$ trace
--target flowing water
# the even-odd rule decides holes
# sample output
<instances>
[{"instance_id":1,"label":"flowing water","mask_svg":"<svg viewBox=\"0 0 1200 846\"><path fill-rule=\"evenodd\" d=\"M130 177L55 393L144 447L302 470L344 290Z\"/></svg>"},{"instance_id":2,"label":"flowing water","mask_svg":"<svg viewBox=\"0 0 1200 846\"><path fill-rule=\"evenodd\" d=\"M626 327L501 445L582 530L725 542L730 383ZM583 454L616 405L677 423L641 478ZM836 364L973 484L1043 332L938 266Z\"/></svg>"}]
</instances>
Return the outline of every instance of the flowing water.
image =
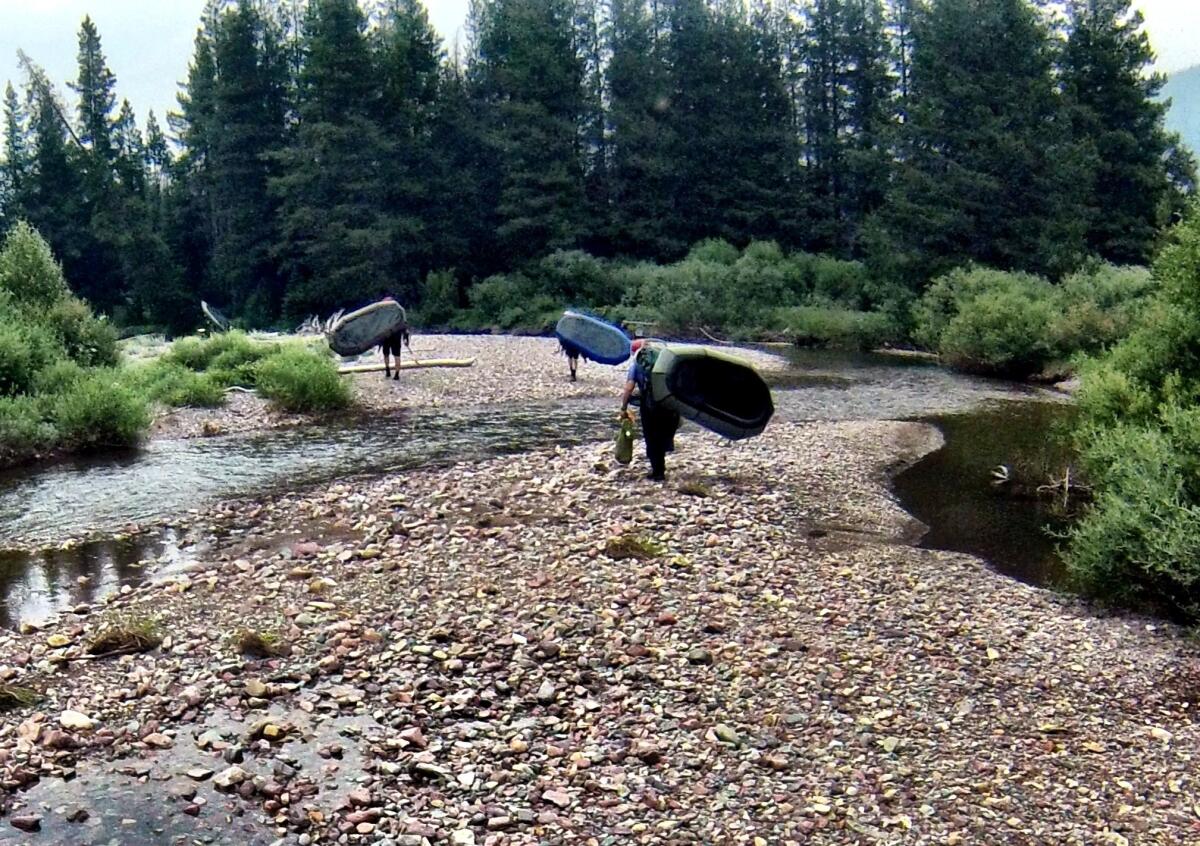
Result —
<instances>
[{"instance_id":1,"label":"flowing water","mask_svg":"<svg viewBox=\"0 0 1200 846\"><path fill-rule=\"evenodd\" d=\"M120 586L163 577L186 567L198 552L173 530L59 547L62 538L92 531L113 535L129 524L162 522L216 500L292 490L333 480L610 438L613 417L611 400L580 401L414 412L373 422L298 428L255 435L153 442L137 452L80 459L0 475L0 547L48 547L40 552L0 551L0 625L40 618L82 602L92 602ZM1000 497L966 499L962 491L988 488L985 481L992 465L1016 461L996 439L989 415L1006 406L1005 431L1023 432L1030 443L1038 442L1044 421L1034 413L1057 395L1010 383L964 376L927 363L882 356L790 350L788 370L772 378L778 415L786 420L929 419L945 430L949 445L908 472L897 485L903 505L933 528L925 543L999 558L1023 556L1038 519L1026 505L1002 505ZM976 517L989 513L995 542L986 548L971 544L981 535ZM1037 580L1014 565L1002 565L1012 572ZM1024 449L1016 436L1012 449Z\"/></svg>"}]
</instances>

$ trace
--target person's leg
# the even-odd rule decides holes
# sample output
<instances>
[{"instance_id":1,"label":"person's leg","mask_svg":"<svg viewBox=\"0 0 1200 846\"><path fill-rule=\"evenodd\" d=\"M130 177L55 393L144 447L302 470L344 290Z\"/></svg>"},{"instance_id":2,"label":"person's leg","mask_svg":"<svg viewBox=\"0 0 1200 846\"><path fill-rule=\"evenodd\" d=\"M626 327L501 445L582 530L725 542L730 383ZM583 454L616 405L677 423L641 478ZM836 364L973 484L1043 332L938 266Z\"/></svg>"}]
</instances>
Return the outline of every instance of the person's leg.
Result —
<instances>
[{"instance_id":1,"label":"person's leg","mask_svg":"<svg viewBox=\"0 0 1200 846\"><path fill-rule=\"evenodd\" d=\"M651 466L651 479L660 480L665 479L665 466L666 440L664 436L664 421L662 413L656 410L647 411L644 405L641 412L641 420L647 457Z\"/></svg>"},{"instance_id":2,"label":"person's leg","mask_svg":"<svg viewBox=\"0 0 1200 846\"><path fill-rule=\"evenodd\" d=\"M393 380L398 381L400 377L402 340L398 336L392 348L395 364L395 371L393 376Z\"/></svg>"},{"instance_id":3,"label":"person's leg","mask_svg":"<svg viewBox=\"0 0 1200 846\"><path fill-rule=\"evenodd\" d=\"M681 424L681 420L680 416L677 412L671 411L669 415L666 428L666 452L673 453L675 449L675 436Z\"/></svg>"},{"instance_id":4,"label":"person's leg","mask_svg":"<svg viewBox=\"0 0 1200 846\"><path fill-rule=\"evenodd\" d=\"M577 368L579 359L578 355L574 355L568 354L568 359L571 381L573 382L577 381Z\"/></svg>"},{"instance_id":5,"label":"person's leg","mask_svg":"<svg viewBox=\"0 0 1200 846\"><path fill-rule=\"evenodd\" d=\"M385 366L385 379L388 379L391 374L389 353L390 355L390 347L386 340L382 347Z\"/></svg>"}]
</instances>

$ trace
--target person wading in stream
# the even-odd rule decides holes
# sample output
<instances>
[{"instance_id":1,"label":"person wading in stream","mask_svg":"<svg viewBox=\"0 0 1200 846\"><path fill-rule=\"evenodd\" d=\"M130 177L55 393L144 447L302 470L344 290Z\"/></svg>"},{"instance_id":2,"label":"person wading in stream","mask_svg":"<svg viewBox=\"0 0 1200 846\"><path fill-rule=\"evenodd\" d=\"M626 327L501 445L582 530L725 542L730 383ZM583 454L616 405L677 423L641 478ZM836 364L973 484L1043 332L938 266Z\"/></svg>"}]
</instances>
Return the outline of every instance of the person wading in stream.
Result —
<instances>
[{"instance_id":1,"label":"person wading in stream","mask_svg":"<svg viewBox=\"0 0 1200 846\"><path fill-rule=\"evenodd\" d=\"M650 388L650 373L657 358L657 350L652 343L639 340L633 342L634 357L622 395L621 415L627 414L629 404L636 389L640 398L639 405L640 419L647 457L651 466L651 472L648 478L655 481L665 481L665 455L674 450L674 438L681 421L678 413L654 402Z\"/></svg>"}]
</instances>

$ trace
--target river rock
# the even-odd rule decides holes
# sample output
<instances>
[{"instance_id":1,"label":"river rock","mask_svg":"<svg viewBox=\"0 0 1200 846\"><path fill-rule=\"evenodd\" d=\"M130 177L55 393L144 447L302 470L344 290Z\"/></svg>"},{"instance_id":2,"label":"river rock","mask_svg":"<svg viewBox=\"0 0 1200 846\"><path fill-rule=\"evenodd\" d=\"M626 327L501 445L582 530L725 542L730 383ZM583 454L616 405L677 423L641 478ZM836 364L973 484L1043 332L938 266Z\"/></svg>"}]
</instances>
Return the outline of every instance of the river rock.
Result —
<instances>
[{"instance_id":1,"label":"river rock","mask_svg":"<svg viewBox=\"0 0 1200 846\"><path fill-rule=\"evenodd\" d=\"M78 731L91 731L94 726L94 722L86 715L80 712L72 710L67 710L62 712L59 718L60 725L69 730Z\"/></svg>"},{"instance_id":2,"label":"river rock","mask_svg":"<svg viewBox=\"0 0 1200 846\"><path fill-rule=\"evenodd\" d=\"M10 818L10 823L13 827L21 831L29 833L39 832L41 829L41 816L35 815L21 815Z\"/></svg>"},{"instance_id":3,"label":"river rock","mask_svg":"<svg viewBox=\"0 0 1200 846\"><path fill-rule=\"evenodd\" d=\"M245 770L238 766L232 766L213 777L213 784L217 789L224 790L232 789L246 781L250 776Z\"/></svg>"}]
</instances>

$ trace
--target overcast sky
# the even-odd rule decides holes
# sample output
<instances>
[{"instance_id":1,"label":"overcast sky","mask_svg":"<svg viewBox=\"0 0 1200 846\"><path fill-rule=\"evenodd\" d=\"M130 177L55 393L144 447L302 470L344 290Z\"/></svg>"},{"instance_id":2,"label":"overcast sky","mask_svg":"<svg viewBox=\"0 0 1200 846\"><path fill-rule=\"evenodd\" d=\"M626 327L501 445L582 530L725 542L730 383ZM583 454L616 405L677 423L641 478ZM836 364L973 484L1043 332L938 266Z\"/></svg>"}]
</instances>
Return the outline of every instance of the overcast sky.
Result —
<instances>
[{"instance_id":1,"label":"overcast sky","mask_svg":"<svg viewBox=\"0 0 1200 846\"><path fill-rule=\"evenodd\" d=\"M152 108L162 123L166 110L174 108L178 82L186 75L203 0L0 0L0 87L7 79L17 84L24 80L15 58L18 48L23 49L48 71L52 79L65 91L65 82L75 77L78 27L84 15L90 14L98 27L109 63L117 77L117 97L129 99L142 121ZM1169 73L1200 63L1200 0L1135 0L1135 6L1143 11L1161 69ZM468 0L425 0L433 23L449 44L464 22Z\"/></svg>"}]
</instances>

